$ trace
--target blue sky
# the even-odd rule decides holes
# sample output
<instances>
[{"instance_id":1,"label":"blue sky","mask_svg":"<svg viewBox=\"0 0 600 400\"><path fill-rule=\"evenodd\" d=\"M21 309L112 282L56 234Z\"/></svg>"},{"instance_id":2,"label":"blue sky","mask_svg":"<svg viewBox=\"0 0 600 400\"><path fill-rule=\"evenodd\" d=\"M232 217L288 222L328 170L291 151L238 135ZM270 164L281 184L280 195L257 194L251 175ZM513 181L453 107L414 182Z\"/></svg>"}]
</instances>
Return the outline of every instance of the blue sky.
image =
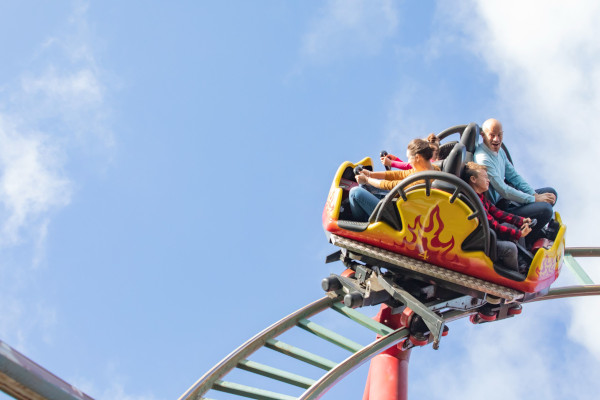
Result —
<instances>
[{"instance_id":1,"label":"blue sky","mask_svg":"<svg viewBox=\"0 0 600 400\"><path fill-rule=\"evenodd\" d=\"M590 0L567 6L560 2L433 2L333 0L318 2L115 2L19 2L0 5L0 192L0 339L97 399L146 400L177 398L208 369L258 331L322 295L319 280L342 267L322 262L334 248L327 243L319 221L333 174L341 162L376 156L382 148L402 155L409 140L456 125L496 117L504 123L505 139L518 169L534 187L553 186L560 192L557 208L568 226L567 246L598 245L597 178L593 175L599 154L593 130L598 124L600 81L599 6ZM519 318L479 327L456 321L439 351L424 349L412 352L410 397L451 398L485 396L491 399L538 397L589 398L600 389L596 372L600 366L598 299L579 299L528 305ZM328 394L332 398L359 398L366 374L363 367ZM587 263L591 276L600 281L594 262ZM565 269L563 285L575 282Z\"/></svg>"}]
</instances>

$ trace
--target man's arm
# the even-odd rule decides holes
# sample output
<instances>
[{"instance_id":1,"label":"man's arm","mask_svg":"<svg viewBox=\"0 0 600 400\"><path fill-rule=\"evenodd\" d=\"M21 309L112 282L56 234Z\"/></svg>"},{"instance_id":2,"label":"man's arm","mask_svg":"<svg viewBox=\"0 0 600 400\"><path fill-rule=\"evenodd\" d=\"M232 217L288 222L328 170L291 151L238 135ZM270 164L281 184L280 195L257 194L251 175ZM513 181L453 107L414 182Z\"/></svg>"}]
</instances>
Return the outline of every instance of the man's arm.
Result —
<instances>
[{"instance_id":1,"label":"man's arm","mask_svg":"<svg viewBox=\"0 0 600 400\"><path fill-rule=\"evenodd\" d=\"M522 192L534 196L535 192L531 186L525 181L515 169L513 165L509 162L504 153L502 155L504 158L506 167L505 168L505 176L507 181L518 190Z\"/></svg>"},{"instance_id":2,"label":"man's arm","mask_svg":"<svg viewBox=\"0 0 600 400\"><path fill-rule=\"evenodd\" d=\"M477 154L476 161L480 164L485 165L487 169L488 177L493 188L500 197L513 201L524 204L530 203L536 201L533 195L514 188L507 184L504 180L505 174L508 168L515 173L514 169L504 155L504 159L507 166L503 172L498 169L502 166L498 162L494 162L487 154L483 153ZM505 153L501 150L500 157ZM523 183L529 187L524 180Z\"/></svg>"}]
</instances>

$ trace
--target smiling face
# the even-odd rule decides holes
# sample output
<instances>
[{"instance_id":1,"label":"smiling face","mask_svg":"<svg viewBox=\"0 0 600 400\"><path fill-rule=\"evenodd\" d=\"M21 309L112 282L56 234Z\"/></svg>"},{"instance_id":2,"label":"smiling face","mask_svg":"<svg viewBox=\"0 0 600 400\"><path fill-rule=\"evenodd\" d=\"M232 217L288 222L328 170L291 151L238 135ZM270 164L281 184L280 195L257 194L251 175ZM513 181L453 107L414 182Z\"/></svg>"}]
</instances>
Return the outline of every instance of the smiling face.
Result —
<instances>
[{"instance_id":1,"label":"smiling face","mask_svg":"<svg viewBox=\"0 0 600 400\"><path fill-rule=\"evenodd\" d=\"M503 138L503 133L502 126L500 122L494 119L490 119L485 122L482 128L481 134L483 139L483 143L491 150L497 153L500 150Z\"/></svg>"}]
</instances>

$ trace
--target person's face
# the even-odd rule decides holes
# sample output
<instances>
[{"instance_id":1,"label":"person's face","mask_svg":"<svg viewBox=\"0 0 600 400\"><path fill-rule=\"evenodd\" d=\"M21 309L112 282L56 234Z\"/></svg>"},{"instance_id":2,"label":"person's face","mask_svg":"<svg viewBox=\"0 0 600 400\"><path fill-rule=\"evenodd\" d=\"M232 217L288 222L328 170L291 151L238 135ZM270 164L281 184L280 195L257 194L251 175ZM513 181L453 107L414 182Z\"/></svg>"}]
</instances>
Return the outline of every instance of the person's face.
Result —
<instances>
[{"instance_id":1,"label":"person's face","mask_svg":"<svg viewBox=\"0 0 600 400\"><path fill-rule=\"evenodd\" d=\"M489 186L489 180L488 176L487 171L483 170L478 170L475 176L471 176L470 180L472 185L474 189L477 193L482 193L488 190Z\"/></svg>"},{"instance_id":2,"label":"person's face","mask_svg":"<svg viewBox=\"0 0 600 400\"><path fill-rule=\"evenodd\" d=\"M407 162L412 164L414 162L415 156L411 154L410 150L407 150L407 154L406 152L407 158Z\"/></svg>"},{"instance_id":3,"label":"person's face","mask_svg":"<svg viewBox=\"0 0 600 400\"><path fill-rule=\"evenodd\" d=\"M502 126L498 124L493 126L486 131L482 130L482 135L484 144L491 150L495 152L499 152L503 139L503 135Z\"/></svg>"}]
</instances>

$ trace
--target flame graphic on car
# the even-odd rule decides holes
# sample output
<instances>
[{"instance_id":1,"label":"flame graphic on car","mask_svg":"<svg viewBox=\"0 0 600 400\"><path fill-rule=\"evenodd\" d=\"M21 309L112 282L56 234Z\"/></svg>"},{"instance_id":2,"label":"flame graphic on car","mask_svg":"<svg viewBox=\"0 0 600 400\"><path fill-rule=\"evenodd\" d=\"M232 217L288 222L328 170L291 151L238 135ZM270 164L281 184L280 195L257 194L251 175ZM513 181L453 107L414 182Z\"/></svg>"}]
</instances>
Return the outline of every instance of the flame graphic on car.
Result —
<instances>
[{"instance_id":1,"label":"flame graphic on car","mask_svg":"<svg viewBox=\"0 0 600 400\"><path fill-rule=\"evenodd\" d=\"M415 219L412 225L409 223L407 227L407 233L403 241L402 246L409 252L417 253L419 257L426 261L433 257L437 262L446 261L455 261L458 257L454 254L449 254L454 247L455 243L453 235L448 241L442 241L441 236L444 230L444 224L440 215L440 210L437 204L425 218L425 223L421 222L422 215L418 215Z\"/></svg>"},{"instance_id":2,"label":"flame graphic on car","mask_svg":"<svg viewBox=\"0 0 600 400\"><path fill-rule=\"evenodd\" d=\"M539 279L544 279L549 277L555 274L556 267L557 265L557 261L555 257L545 256L541 264L535 270L539 277Z\"/></svg>"}]
</instances>

